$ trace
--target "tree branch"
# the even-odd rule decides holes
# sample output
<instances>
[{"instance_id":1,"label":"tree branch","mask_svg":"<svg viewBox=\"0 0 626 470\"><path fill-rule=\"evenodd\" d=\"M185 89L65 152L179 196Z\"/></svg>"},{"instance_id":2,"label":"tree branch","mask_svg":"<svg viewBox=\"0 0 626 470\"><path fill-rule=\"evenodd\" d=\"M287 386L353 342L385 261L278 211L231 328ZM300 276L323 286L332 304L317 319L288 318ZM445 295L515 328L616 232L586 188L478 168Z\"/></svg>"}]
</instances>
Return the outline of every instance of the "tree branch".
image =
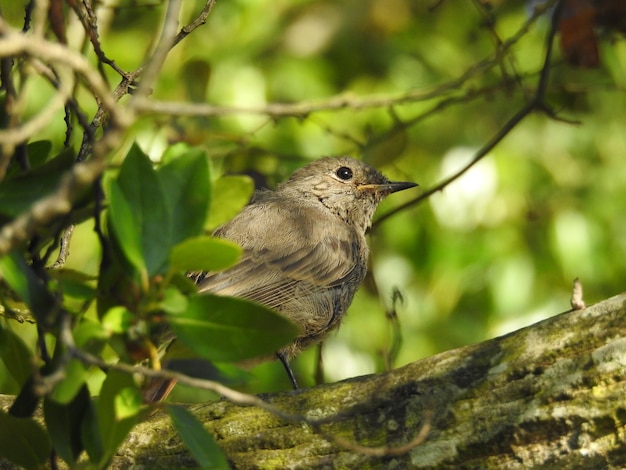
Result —
<instances>
[{"instance_id":1,"label":"tree branch","mask_svg":"<svg viewBox=\"0 0 626 470\"><path fill-rule=\"evenodd\" d=\"M274 407L323 423L316 429L283 419L269 410L222 401L188 407L209 429L236 468L390 468L527 468L534 466L557 468L622 468L626 463L626 336L623 325L626 320L626 293L584 309L569 311L499 338L439 354L386 373L361 377L307 389L263 396L263 401ZM192 467L194 462L176 435L165 413L157 413L148 421L136 427L113 461L112 468L126 468L132 464L153 468ZM422 444L404 449L404 453L367 452L361 447L400 448L410 443L427 422L431 427Z\"/></svg>"}]
</instances>

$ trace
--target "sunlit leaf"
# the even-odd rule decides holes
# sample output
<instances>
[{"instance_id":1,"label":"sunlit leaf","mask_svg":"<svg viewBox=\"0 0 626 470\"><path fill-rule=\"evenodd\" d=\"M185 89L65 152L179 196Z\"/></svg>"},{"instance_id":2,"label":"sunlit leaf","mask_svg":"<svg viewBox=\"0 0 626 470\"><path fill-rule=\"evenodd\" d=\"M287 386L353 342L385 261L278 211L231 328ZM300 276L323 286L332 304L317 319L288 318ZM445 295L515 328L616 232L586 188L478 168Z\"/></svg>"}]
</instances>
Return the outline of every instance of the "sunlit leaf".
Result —
<instances>
[{"instance_id":1,"label":"sunlit leaf","mask_svg":"<svg viewBox=\"0 0 626 470\"><path fill-rule=\"evenodd\" d=\"M189 239L175 246L172 251L170 261L171 265L171 269L183 271L216 271L224 269L234 264L240 256L242 251L238 245L230 241L212 237L205 236Z\"/></svg>"},{"instance_id":2,"label":"sunlit leaf","mask_svg":"<svg viewBox=\"0 0 626 470\"><path fill-rule=\"evenodd\" d=\"M168 314L169 322L180 340L196 353L206 359L220 362L237 361L249 358L270 355L295 338L298 332L297 327L280 315L264 306L240 299L208 295L198 295L190 298L189 308L182 314Z\"/></svg>"},{"instance_id":3,"label":"sunlit leaf","mask_svg":"<svg viewBox=\"0 0 626 470\"><path fill-rule=\"evenodd\" d=\"M187 297L178 289L174 287L169 287L165 290L164 299L160 302L160 306L164 311L172 313L179 313L183 312L187 309L188 305L188 301Z\"/></svg>"},{"instance_id":4,"label":"sunlit leaf","mask_svg":"<svg viewBox=\"0 0 626 470\"><path fill-rule=\"evenodd\" d=\"M241 175L235 176L223 176L215 181L213 187L213 198L211 202L210 215L206 226L212 229L228 221L238 214L245 205L249 202L254 190L254 184L251 178Z\"/></svg>"},{"instance_id":5,"label":"sunlit leaf","mask_svg":"<svg viewBox=\"0 0 626 470\"><path fill-rule=\"evenodd\" d=\"M66 404L73 400L85 383L87 367L80 361L72 358L64 368L64 378L56 384L51 394L51 398L60 404Z\"/></svg>"},{"instance_id":6,"label":"sunlit leaf","mask_svg":"<svg viewBox=\"0 0 626 470\"><path fill-rule=\"evenodd\" d=\"M166 189L164 193L170 217L172 244L176 244L190 237L201 235L208 213L211 191L209 168L207 157L203 149L195 148L188 151L160 167L158 171L158 176L161 182L162 187Z\"/></svg>"},{"instance_id":7,"label":"sunlit leaf","mask_svg":"<svg viewBox=\"0 0 626 470\"><path fill-rule=\"evenodd\" d=\"M139 229L136 225L135 219L129 202L116 181L112 181L110 189L108 221L112 231L118 241L116 245L122 253L130 265L139 273L144 273L147 271L143 257L141 241L141 234Z\"/></svg>"},{"instance_id":8,"label":"sunlit leaf","mask_svg":"<svg viewBox=\"0 0 626 470\"><path fill-rule=\"evenodd\" d=\"M108 310L102 319L102 326L104 330L110 333L122 333L127 332L131 325L135 314L122 306L115 306Z\"/></svg>"},{"instance_id":9,"label":"sunlit leaf","mask_svg":"<svg viewBox=\"0 0 626 470\"><path fill-rule=\"evenodd\" d=\"M172 222L170 218L161 183L148 157L141 151L137 145L133 145L121 166L117 181L119 188L130 210L135 232L134 236L138 238L141 252L149 277L163 271L166 265L171 243ZM120 244L126 243L125 238L117 238ZM111 213L116 209L111 206Z\"/></svg>"},{"instance_id":10,"label":"sunlit leaf","mask_svg":"<svg viewBox=\"0 0 626 470\"><path fill-rule=\"evenodd\" d=\"M136 416L140 410L142 405L142 395L136 387L127 387L119 391L116 395L114 400L115 416L117 420L122 421L122 420Z\"/></svg>"}]
</instances>

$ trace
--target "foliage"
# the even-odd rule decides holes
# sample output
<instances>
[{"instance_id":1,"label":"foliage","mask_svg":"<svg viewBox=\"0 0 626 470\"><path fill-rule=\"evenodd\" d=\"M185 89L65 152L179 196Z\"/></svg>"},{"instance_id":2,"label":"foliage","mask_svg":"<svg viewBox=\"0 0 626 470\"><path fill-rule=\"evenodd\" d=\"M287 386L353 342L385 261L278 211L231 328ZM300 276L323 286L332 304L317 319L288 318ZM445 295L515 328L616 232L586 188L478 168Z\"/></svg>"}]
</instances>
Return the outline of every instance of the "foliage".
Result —
<instances>
[{"instance_id":1,"label":"foliage","mask_svg":"<svg viewBox=\"0 0 626 470\"><path fill-rule=\"evenodd\" d=\"M566 309L573 277L581 277L589 299L598 300L621 290L626 264L620 201L624 199L624 45L611 29L599 33L595 17L583 17L599 55L595 69L574 68L572 54L585 63L584 54L570 34L575 15L553 25L548 18L561 7L574 8L577 2L495 2L411 2L407 0L278 1L182 2L139 2L120 0L113 7L52 0L50 9L24 10L23 2L3 2L0 21L1 128L0 133L0 266L4 314L0 322L0 392L18 395L12 410L0 413L1 430L11 429L15 439L0 439L0 455L28 468L44 466L52 449L69 464L86 457L94 468L104 468L128 431L149 412L130 373L109 365L142 363L160 369L160 345L175 329L193 372L199 356L214 380L240 382L244 377L231 363L270 353L294 335L293 328L273 312L240 300L196 295L184 272L224 269L237 260L238 247L207 235L247 203L253 186L273 186L308 160L327 154L349 153L364 158L394 179L419 181L429 198L415 201L400 193L384 203L381 214L408 202L409 206L376 226L370 239L373 257L370 275L339 334L324 345L326 381L384 369L459 345L480 341ZM210 437L179 408L168 408L177 429L201 465L225 465ZM255 368L256 381L239 386L255 392L287 387L278 364ZM296 361L305 384L312 384L315 350ZM474 158L477 163L449 184L438 186ZM45 429L30 416L40 401L44 408ZM181 388L178 399L202 399L206 395ZM548 49L556 31L563 51ZM155 24L175 26L177 17L183 26L156 32Z\"/></svg>"}]
</instances>

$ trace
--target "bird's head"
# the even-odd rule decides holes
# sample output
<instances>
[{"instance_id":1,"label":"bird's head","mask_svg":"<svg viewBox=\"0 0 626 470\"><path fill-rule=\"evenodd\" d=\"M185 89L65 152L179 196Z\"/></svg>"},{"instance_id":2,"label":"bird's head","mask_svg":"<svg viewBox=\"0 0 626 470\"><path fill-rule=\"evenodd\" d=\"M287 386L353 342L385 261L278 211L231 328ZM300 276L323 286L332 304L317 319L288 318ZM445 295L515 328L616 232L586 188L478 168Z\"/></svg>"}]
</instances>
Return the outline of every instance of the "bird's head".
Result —
<instances>
[{"instance_id":1,"label":"bird's head","mask_svg":"<svg viewBox=\"0 0 626 470\"><path fill-rule=\"evenodd\" d=\"M294 172L290 179L278 189L285 191L295 191L308 198L315 198L324 206L347 222L366 231L371 225L373 215L379 203L389 194L416 186L417 184L410 182L396 182L390 181L380 172L366 163L346 156L322 158Z\"/></svg>"}]
</instances>

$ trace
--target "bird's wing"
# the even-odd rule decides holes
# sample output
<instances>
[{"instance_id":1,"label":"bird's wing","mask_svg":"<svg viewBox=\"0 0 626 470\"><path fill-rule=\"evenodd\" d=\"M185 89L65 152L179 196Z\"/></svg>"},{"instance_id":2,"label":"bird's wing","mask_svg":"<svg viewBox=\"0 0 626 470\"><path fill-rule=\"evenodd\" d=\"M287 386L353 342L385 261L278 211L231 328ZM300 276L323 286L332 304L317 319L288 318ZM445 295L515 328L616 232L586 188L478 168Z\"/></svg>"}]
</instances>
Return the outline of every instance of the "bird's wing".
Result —
<instances>
[{"instance_id":1,"label":"bird's wing","mask_svg":"<svg viewBox=\"0 0 626 470\"><path fill-rule=\"evenodd\" d=\"M222 272L208 274L198 284L199 291L242 297L259 302L293 317L300 302L303 315L307 312L332 315L334 298L332 292L352 271L359 260L361 244L350 227L336 222L331 214L327 214L309 205L298 205L291 207L274 204L254 204L249 206L237 217L217 231L215 235L235 241L243 247L244 255L236 265ZM312 297L316 299L315 310L326 310L327 312L310 312Z\"/></svg>"}]
</instances>

